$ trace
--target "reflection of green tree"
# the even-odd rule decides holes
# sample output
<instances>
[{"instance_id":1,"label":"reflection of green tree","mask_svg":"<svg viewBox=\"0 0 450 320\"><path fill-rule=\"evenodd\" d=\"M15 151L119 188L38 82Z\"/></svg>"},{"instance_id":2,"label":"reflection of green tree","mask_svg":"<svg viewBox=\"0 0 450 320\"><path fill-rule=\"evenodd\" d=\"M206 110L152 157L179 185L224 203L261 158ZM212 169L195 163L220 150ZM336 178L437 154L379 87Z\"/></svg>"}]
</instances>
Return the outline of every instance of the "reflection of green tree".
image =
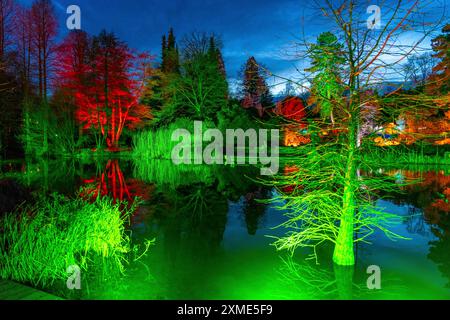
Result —
<instances>
[{"instance_id":1,"label":"reflection of green tree","mask_svg":"<svg viewBox=\"0 0 450 320\"><path fill-rule=\"evenodd\" d=\"M267 208L266 204L261 202L261 200L265 200L269 198L269 193L267 189L260 187L254 192L247 194L244 201L245 201L243 210L244 210L245 219L249 235L255 235L259 226L261 218L263 217L265 213Z\"/></svg>"},{"instance_id":2,"label":"reflection of green tree","mask_svg":"<svg viewBox=\"0 0 450 320\"><path fill-rule=\"evenodd\" d=\"M367 288L367 280L368 276L365 271L354 267L342 266L321 266L306 260L296 261L293 257L289 256L281 259L281 263L278 269L278 273L284 283L291 289L289 297L282 297L288 299L296 299L300 298L307 299L319 299L358 300L382 298L393 299L400 297L404 289L400 286L392 279L383 278L383 287L381 291L376 290L372 291ZM288 290L283 291L288 293Z\"/></svg>"},{"instance_id":3,"label":"reflection of green tree","mask_svg":"<svg viewBox=\"0 0 450 320\"><path fill-rule=\"evenodd\" d=\"M359 298L366 290L363 285L354 283L354 267L340 266L335 265L333 268L319 266L306 261L295 262L292 257L286 257L282 262L279 273L284 281L292 286L292 290L297 290L296 294L304 295L309 299L333 299L350 300Z\"/></svg>"},{"instance_id":4,"label":"reflection of green tree","mask_svg":"<svg viewBox=\"0 0 450 320\"><path fill-rule=\"evenodd\" d=\"M194 184L198 182L208 182L213 179L214 167L203 165L180 165L178 166L174 164L169 160L156 160L142 161L139 159L134 159L133 164L134 166L133 171L136 178L148 183L153 183L162 189L173 189L181 185L187 185Z\"/></svg>"},{"instance_id":5,"label":"reflection of green tree","mask_svg":"<svg viewBox=\"0 0 450 320\"><path fill-rule=\"evenodd\" d=\"M159 202L155 206L155 221L158 225L161 233L158 238L164 251L165 260L164 275L158 279L163 282L160 286L168 286L165 294L173 298L201 298L204 292L197 291L198 285L198 279L207 279L215 276L215 258L222 242L227 222L228 206L228 201L222 194L218 192L216 184L197 183L189 186L181 186L174 190L162 190L155 200Z\"/></svg>"},{"instance_id":6,"label":"reflection of green tree","mask_svg":"<svg viewBox=\"0 0 450 320\"><path fill-rule=\"evenodd\" d=\"M430 251L428 257L431 260L435 262L443 276L448 279L447 288L450 288L450 216L447 212L447 214L441 214L441 218L438 226L432 227L432 231L438 238L438 240L430 242Z\"/></svg>"},{"instance_id":7,"label":"reflection of green tree","mask_svg":"<svg viewBox=\"0 0 450 320\"><path fill-rule=\"evenodd\" d=\"M215 175L218 180L218 190L227 197L230 201L238 201L242 195L252 192L261 188L261 184L254 180L259 176L259 169L255 167L247 166L248 167L243 166L241 167L236 167L232 168L228 167L222 167L219 172Z\"/></svg>"},{"instance_id":8,"label":"reflection of green tree","mask_svg":"<svg viewBox=\"0 0 450 320\"><path fill-rule=\"evenodd\" d=\"M161 193L154 198L158 202L155 208L156 217L173 232L185 235L191 244L204 243L208 250L219 245L222 240L228 213L228 200L217 189L217 183L206 184L204 183L198 183L187 186L180 186L174 190L166 189L167 190L159 189Z\"/></svg>"},{"instance_id":9,"label":"reflection of green tree","mask_svg":"<svg viewBox=\"0 0 450 320\"><path fill-rule=\"evenodd\" d=\"M298 295L300 297L314 299L324 299L329 298L334 295L337 289L335 285L336 282L332 271L312 264L306 261L295 262L292 257L287 257L282 259L278 272L283 282L291 288L292 288L292 294L294 297ZM294 298L292 297L284 297L287 298Z\"/></svg>"},{"instance_id":10,"label":"reflection of green tree","mask_svg":"<svg viewBox=\"0 0 450 320\"><path fill-rule=\"evenodd\" d=\"M423 212L421 210L414 207L410 207L408 211L408 215L405 220L406 227L408 232L412 234L418 234L422 236L428 236L430 232L429 231L428 225L426 221L423 216Z\"/></svg>"},{"instance_id":11,"label":"reflection of green tree","mask_svg":"<svg viewBox=\"0 0 450 320\"><path fill-rule=\"evenodd\" d=\"M49 159L41 158L34 161L27 159L24 162L20 171L7 173L0 175L0 178L10 178L19 182L23 185L32 189L37 189L42 193L49 193L56 192L71 195L76 193L81 184L81 179L90 178L94 175L100 176L106 166L107 159L99 159L86 162L73 159Z\"/></svg>"}]
</instances>

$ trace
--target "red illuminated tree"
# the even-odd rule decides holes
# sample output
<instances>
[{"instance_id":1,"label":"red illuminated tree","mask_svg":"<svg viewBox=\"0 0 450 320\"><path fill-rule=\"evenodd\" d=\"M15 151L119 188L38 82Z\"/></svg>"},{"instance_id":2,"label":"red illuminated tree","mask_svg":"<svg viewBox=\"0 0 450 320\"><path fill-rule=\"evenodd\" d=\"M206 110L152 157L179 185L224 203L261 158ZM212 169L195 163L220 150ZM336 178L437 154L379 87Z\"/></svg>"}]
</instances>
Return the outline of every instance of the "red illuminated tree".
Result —
<instances>
[{"instance_id":1,"label":"red illuminated tree","mask_svg":"<svg viewBox=\"0 0 450 320\"><path fill-rule=\"evenodd\" d=\"M144 81L151 71L150 64L150 56L143 54L135 54L123 43L118 40L114 35L103 32L97 37L91 39L83 32L74 32L68 36L59 49L58 54L57 80L60 90L69 96L73 96L73 102L76 107L76 118L85 130L94 129L103 136L109 149L116 150L119 146L119 141L125 127L133 129L143 124L144 120L151 117L149 108L139 103L144 89Z\"/></svg>"},{"instance_id":2,"label":"red illuminated tree","mask_svg":"<svg viewBox=\"0 0 450 320\"><path fill-rule=\"evenodd\" d=\"M92 67L90 62L91 46L92 39L83 31L74 31L69 34L57 48L57 52L58 58L55 64L57 77L56 76L54 86L58 88L67 100L66 102L75 104L74 96L79 92L85 92L88 94L93 87L89 81L89 77L92 73Z\"/></svg>"},{"instance_id":3,"label":"red illuminated tree","mask_svg":"<svg viewBox=\"0 0 450 320\"><path fill-rule=\"evenodd\" d=\"M305 105L302 99L297 97L287 97L282 101L277 104L276 112L287 119L292 120L299 123L305 120L307 115Z\"/></svg>"}]
</instances>

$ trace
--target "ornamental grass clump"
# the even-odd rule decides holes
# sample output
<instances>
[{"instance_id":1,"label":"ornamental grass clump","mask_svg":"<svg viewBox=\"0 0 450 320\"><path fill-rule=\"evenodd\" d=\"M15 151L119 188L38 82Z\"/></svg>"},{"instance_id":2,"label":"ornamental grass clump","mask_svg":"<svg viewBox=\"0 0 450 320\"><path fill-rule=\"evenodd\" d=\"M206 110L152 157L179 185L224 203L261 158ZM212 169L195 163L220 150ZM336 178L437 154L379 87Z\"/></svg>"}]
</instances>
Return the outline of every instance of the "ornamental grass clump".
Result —
<instances>
[{"instance_id":1,"label":"ornamental grass clump","mask_svg":"<svg viewBox=\"0 0 450 320\"><path fill-rule=\"evenodd\" d=\"M124 266L127 262L127 255L131 250L130 239L125 231L125 225L130 214L134 209L106 198L98 199L91 203L80 198L68 199L61 195L55 194L49 197L40 199L35 205L24 206L15 212L5 215L0 221L0 278L45 287L53 285L55 281L66 281L68 277L67 270L69 266L77 265L85 275L94 270L98 272L100 268L105 274L116 275L124 272Z\"/></svg>"}]
</instances>

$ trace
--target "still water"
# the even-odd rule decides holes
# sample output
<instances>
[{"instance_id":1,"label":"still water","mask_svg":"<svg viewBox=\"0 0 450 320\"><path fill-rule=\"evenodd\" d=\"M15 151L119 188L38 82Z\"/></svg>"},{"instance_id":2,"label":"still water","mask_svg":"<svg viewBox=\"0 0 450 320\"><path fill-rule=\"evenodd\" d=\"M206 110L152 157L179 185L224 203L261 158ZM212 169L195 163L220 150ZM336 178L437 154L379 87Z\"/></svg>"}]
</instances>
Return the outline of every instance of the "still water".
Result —
<instances>
[{"instance_id":1,"label":"still water","mask_svg":"<svg viewBox=\"0 0 450 320\"><path fill-rule=\"evenodd\" d=\"M134 244L143 244L146 240L155 239L155 243L144 257L129 264L125 275L116 281L91 280L83 282L83 289L78 292L69 292L59 287L43 289L60 296L79 299L450 299L450 169L383 170L387 174L401 178L420 179L418 183L403 188L403 193L377 202L378 207L402 217L402 223L393 226L392 231L409 239L393 242L377 232L370 239L370 244L359 244L357 248L357 264L355 268L337 268L329 263L333 248L323 246L319 253L319 262L306 260L308 252L298 251L293 257L272 247L273 237L282 236L285 230L276 227L286 220L282 212L276 209L274 204L262 204L259 200L274 197L277 191L262 186L254 181L257 171L251 168L221 168L207 167L182 169L163 161L156 161L143 165L124 160L108 160L96 163L51 163L31 165L14 163L3 166L2 172L21 172L16 181L28 190L39 192L59 192L72 197L82 186L85 193L107 195L119 200L129 200L137 196L143 200L132 218L128 231ZM382 285L381 290L368 290L367 285L367 268L372 265L380 266Z\"/></svg>"}]
</instances>

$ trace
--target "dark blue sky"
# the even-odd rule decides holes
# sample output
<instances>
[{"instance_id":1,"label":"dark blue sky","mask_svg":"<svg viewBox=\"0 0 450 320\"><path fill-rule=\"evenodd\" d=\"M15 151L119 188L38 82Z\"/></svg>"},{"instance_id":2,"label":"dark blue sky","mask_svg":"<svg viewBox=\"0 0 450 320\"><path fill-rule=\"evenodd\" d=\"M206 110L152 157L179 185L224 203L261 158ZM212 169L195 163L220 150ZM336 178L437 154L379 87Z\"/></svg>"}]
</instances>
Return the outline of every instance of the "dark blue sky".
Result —
<instances>
[{"instance_id":1,"label":"dark blue sky","mask_svg":"<svg viewBox=\"0 0 450 320\"><path fill-rule=\"evenodd\" d=\"M223 43L223 53L229 78L231 82L238 77L238 72L248 57L253 56L272 71L277 74L292 77L296 72L295 65L301 69L300 62L285 54L297 39L302 38L303 31L310 36L314 36L327 29L320 21L317 10L312 9L313 0L53 0L60 22L60 35L67 33L66 24L66 8L73 4L80 6L82 15L82 29L91 34L96 34L103 29L114 32L131 47L140 50L145 50L159 56L162 36L170 27L174 28L178 40L192 31L213 32L221 36ZM30 5L33 0L19 0L19 2ZM274 91L282 90L284 85L279 85Z\"/></svg>"},{"instance_id":2,"label":"dark blue sky","mask_svg":"<svg viewBox=\"0 0 450 320\"><path fill-rule=\"evenodd\" d=\"M160 55L161 36L168 31L170 27L174 28L176 36L180 40L184 35L194 31L207 32L213 32L221 36L223 43L223 53L230 81L237 77L239 71L247 58L253 55L261 63L265 65L274 72L286 74L292 72L294 61L290 61L283 53L283 49L295 40L295 36L299 37L303 27L302 16L310 19L311 15L306 5L309 1L297 0L178 0L53 0L60 22L60 35L66 33L66 8L72 4L80 5L82 16L82 29L91 34L96 34L103 29L113 31L130 46L139 50L147 50L153 54ZM19 0L23 4L30 5L33 0Z\"/></svg>"}]
</instances>

